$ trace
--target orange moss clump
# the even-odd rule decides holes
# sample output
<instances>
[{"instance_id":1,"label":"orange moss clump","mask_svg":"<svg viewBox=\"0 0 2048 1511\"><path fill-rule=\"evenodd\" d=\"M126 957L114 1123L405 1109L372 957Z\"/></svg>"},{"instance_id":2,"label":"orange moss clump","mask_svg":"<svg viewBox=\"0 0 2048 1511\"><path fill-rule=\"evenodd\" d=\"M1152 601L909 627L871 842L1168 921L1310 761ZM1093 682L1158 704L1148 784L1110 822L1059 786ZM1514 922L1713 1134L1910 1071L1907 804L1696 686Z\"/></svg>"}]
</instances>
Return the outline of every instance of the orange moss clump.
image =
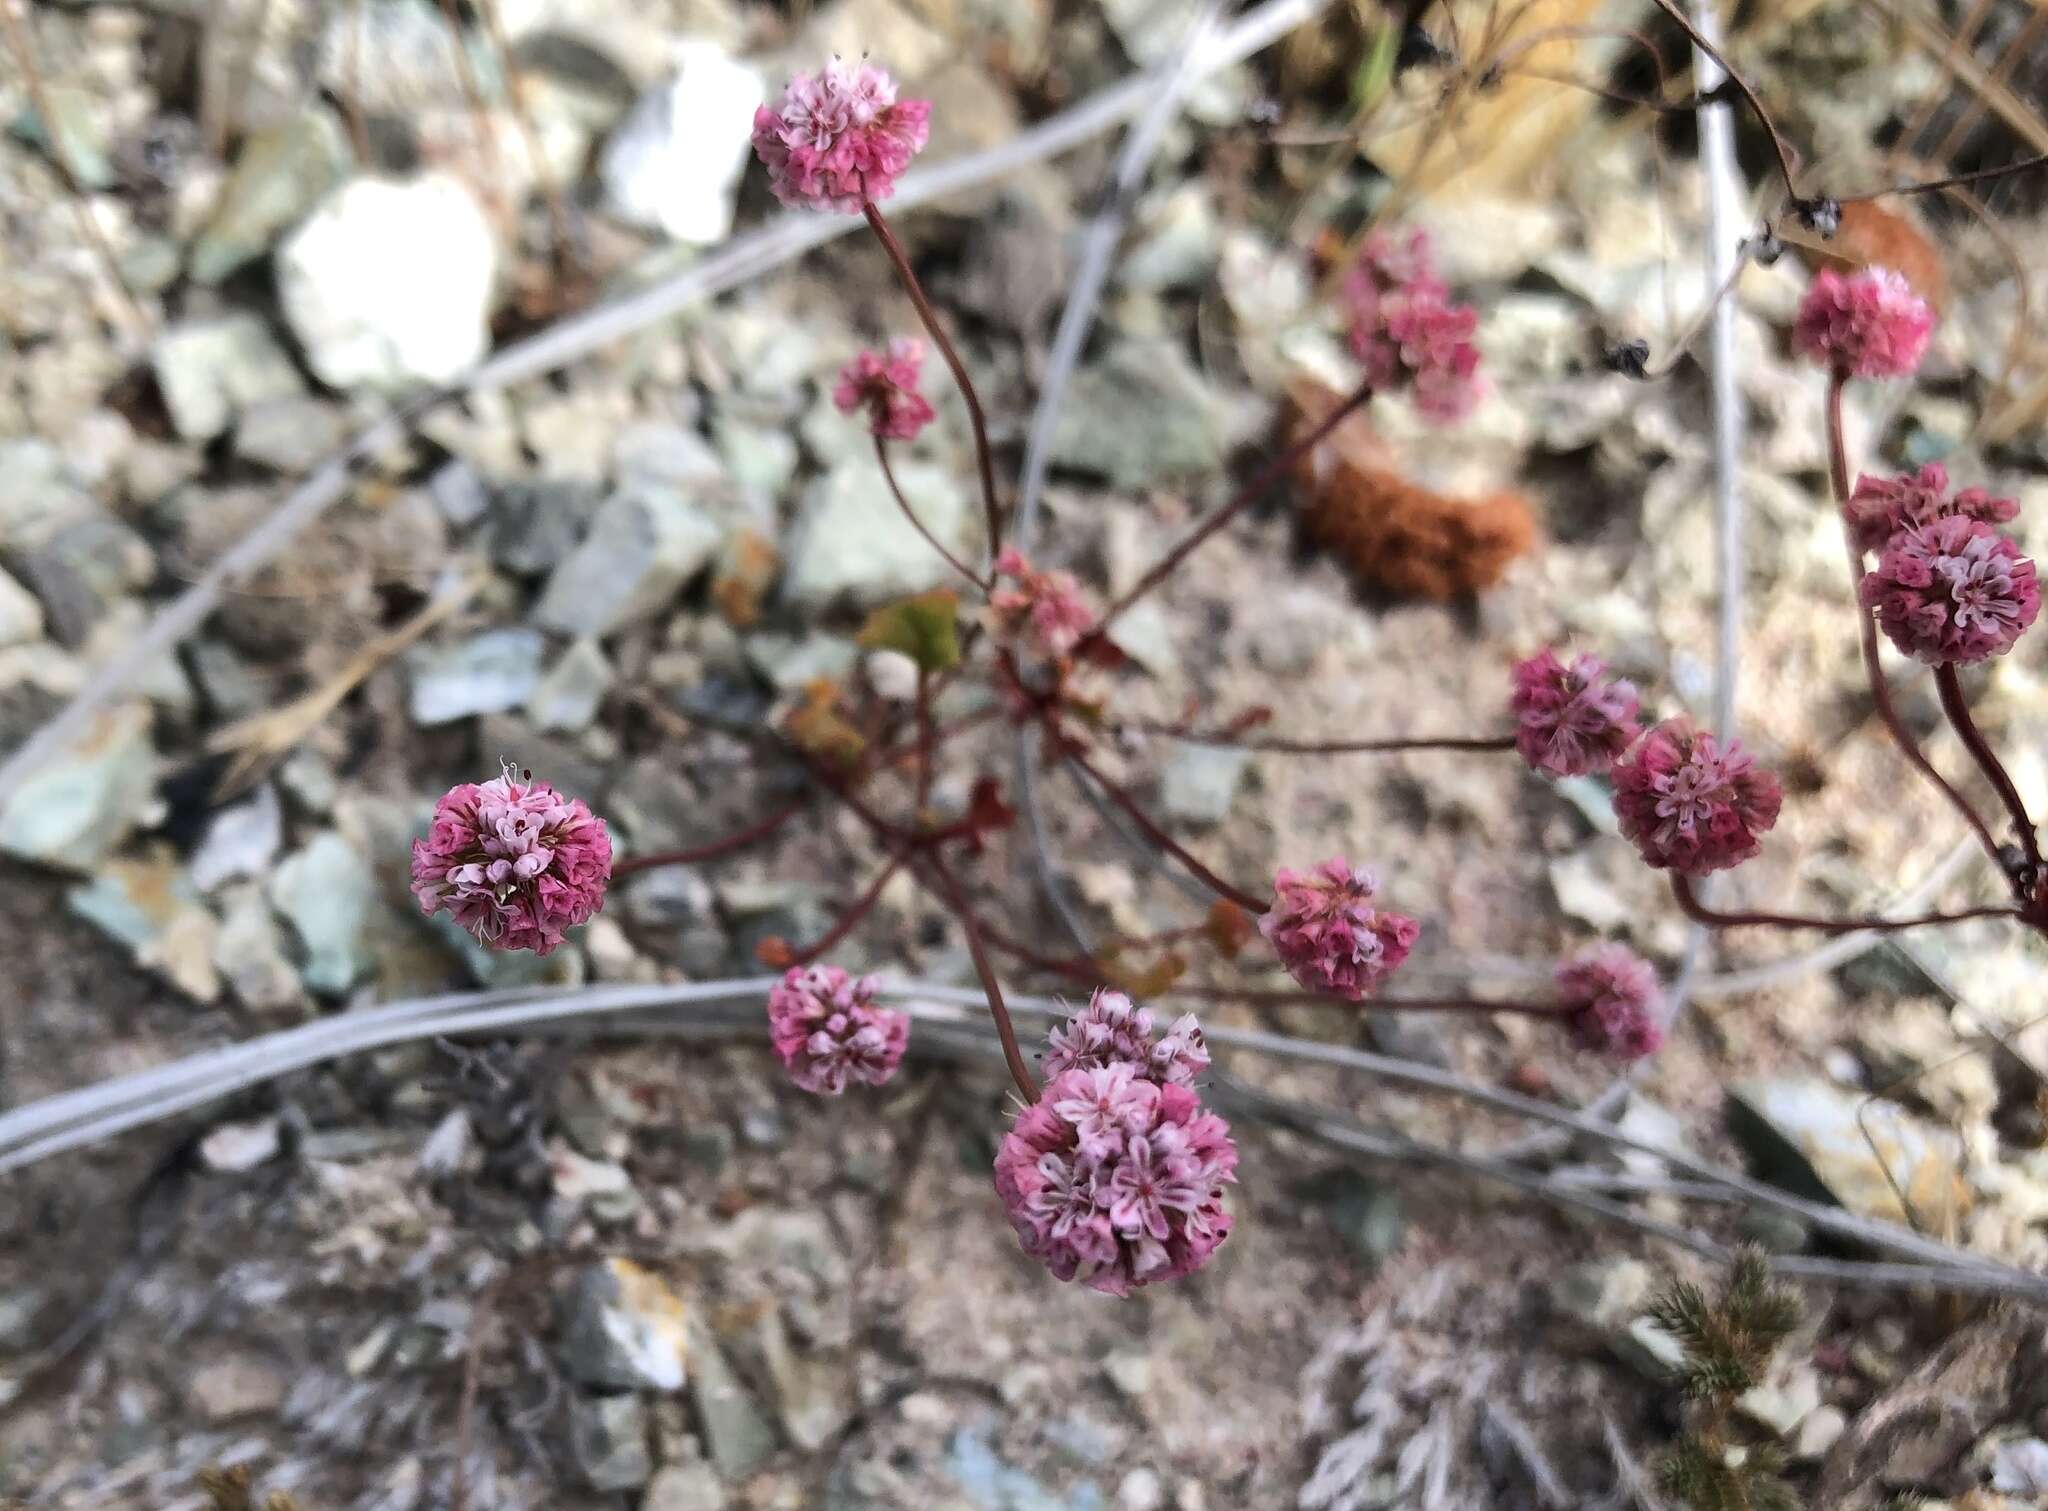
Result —
<instances>
[{"instance_id":1,"label":"orange moss clump","mask_svg":"<svg viewBox=\"0 0 2048 1511\"><path fill-rule=\"evenodd\" d=\"M1508 491L1470 500L1446 496L1411 482L1392 467L1389 453L1361 412L1348 416L1294 466L1294 477L1301 494L1300 514L1312 540L1341 559L1365 583L1400 596L1446 601L1494 586L1512 561L1532 550L1538 537L1533 510L1525 497ZM1287 433L1290 439L1302 438L1343 401L1341 397L1318 384L1297 383L1290 394Z\"/></svg>"}]
</instances>

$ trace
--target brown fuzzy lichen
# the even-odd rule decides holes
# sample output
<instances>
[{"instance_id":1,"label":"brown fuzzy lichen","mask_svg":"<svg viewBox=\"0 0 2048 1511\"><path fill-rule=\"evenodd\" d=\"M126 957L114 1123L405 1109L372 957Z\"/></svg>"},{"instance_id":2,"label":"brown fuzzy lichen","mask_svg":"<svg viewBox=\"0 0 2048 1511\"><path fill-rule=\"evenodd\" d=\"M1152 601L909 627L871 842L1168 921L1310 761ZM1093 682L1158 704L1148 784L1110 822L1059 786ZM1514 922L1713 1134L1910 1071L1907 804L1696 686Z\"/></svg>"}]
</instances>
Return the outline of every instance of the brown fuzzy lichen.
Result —
<instances>
[{"instance_id":1,"label":"brown fuzzy lichen","mask_svg":"<svg viewBox=\"0 0 2048 1511\"><path fill-rule=\"evenodd\" d=\"M1344 562L1366 584L1398 596L1447 601L1495 586L1511 562L1533 549L1538 534L1531 504L1519 494L1504 492L1471 499L1447 496L1421 486L1400 475L1363 413L1353 413L1299 460L1294 469L1301 517L1311 539ZM1287 431L1290 441L1306 435L1343 400L1321 385L1300 382L1291 390Z\"/></svg>"}]
</instances>

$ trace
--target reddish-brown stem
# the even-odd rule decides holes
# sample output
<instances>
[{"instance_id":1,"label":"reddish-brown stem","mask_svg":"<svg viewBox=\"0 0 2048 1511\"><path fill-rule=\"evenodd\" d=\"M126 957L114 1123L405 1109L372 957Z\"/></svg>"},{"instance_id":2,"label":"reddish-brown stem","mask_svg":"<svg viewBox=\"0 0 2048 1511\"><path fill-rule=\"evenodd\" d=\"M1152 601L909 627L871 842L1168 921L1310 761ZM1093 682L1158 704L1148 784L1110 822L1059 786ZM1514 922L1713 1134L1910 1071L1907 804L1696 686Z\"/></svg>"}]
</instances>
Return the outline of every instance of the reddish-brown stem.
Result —
<instances>
[{"instance_id":1,"label":"reddish-brown stem","mask_svg":"<svg viewBox=\"0 0 2048 1511\"><path fill-rule=\"evenodd\" d=\"M921 662L917 667L915 707L917 761L914 811L921 818L928 804L934 776L935 754L935 740L929 696L928 673Z\"/></svg>"},{"instance_id":2,"label":"reddish-brown stem","mask_svg":"<svg viewBox=\"0 0 2048 1511\"><path fill-rule=\"evenodd\" d=\"M1363 384L1305 436L1269 460L1231 499L1208 515L1159 559L1140 579L1105 611L1089 638L1099 639L1112 621L1170 577L1179 564L1250 504L1266 493L1296 461L1319 445L1345 418L1372 398L1372 388Z\"/></svg>"},{"instance_id":3,"label":"reddish-brown stem","mask_svg":"<svg viewBox=\"0 0 2048 1511\"><path fill-rule=\"evenodd\" d=\"M1715 928L1759 926L1787 930L1811 930L1832 935L1862 932L1897 932L1913 928L1953 924L1987 918L2021 919L2020 911L2008 906L1982 906L1953 913L1931 913L1896 919L1875 918L1831 919L1763 912L1726 912L1713 909L1700 900L1689 877L1674 873L1671 879L1675 897L1686 914L1696 922Z\"/></svg>"},{"instance_id":4,"label":"reddish-brown stem","mask_svg":"<svg viewBox=\"0 0 2048 1511\"><path fill-rule=\"evenodd\" d=\"M1514 736L1480 737L1422 737L1351 741L1308 741L1234 733L1229 730L1188 730L1163 721L1141 720L1122 724L1119 732L1131 730L1166 736L1191 744L1223 746L1281 754L1322 755L1386 753L1427 750L1451 752L1503 752L1515 749Z\"/></svg>"},{"instance_id":5,"label":"reddish-brown stem","mask_svg":"<svg viewBox=\"0 0 2048 1511\"><path fill-rule=\"evenodd\" d=\"M1942 793L1969 824L1987 853L1996 861L1999 847L1983 818L1965 796L1935 768L1897 712L1880 661L1874 613L1862 602L1861 589L1865 561L1845 509L1850 492L1842 414L1842 397L1847 375L1837 373L1830 375L1826 404L1826 427L1831 486L1842 525L1863 660L1875 707L1886 729L1911 764Z\"/></svg>"},{"instance_id":6,"label":"reddish-brown stem","mask_svg":"<svg viewBox=\"0 0 2048 1511\"><path fill-rule=\"evenodd\" d=\"M934 750L955 736L1004 716L1000 708L985 708L952 721L933 725ZM914 739L891 745L869 759L869 768L876 771L887 770L919 754L920 744ZM937 678L927 683L927 707L935 702L942 687Z\"/></svg>"},{"instance_id":7,"label":"reddish-brown stem","mask_svg":"<svg viewBox=\"0 0 2048 1511\"><path fill-rule=\"evenodd\" d=\"M874 202L864 203L864 214L915 307L922 322L946 362L967 409L976 450L977 466L983 494L988 547L992 557L999 549L1001 541L1001 513L997 494L992 456L984 413L976 390L962 360L938 318L901 245Z\"/></svg>"},{"instance_id":8,"label":"reddish-brown stem","mask_svg":"<svg viewBox=\"0 0 2048 1511\"><path fill-rule=\"evenodd\" d=\"M1357 1000L1306 990L1277 990L1177 983L1172 990L1174 995L1212 1001L1236 1002L1256 1006L1318 1005L1369 1011L1404 1011L1502 1013L1544 1017L1567 1016L1577 1010L1573 1005L1559 1002L1495 1001L1456 997L1434 998L1369 998Z\"/></svg>"},{"instance_id":9,"label":"reddish-brown stem","mask_svg":"<svg viewBox=\"0 0 2048 1511\"><path fill-rule=\"evenodd\" d=\"M949 906L961 924L973 963L986 997L998 1033L1009 1070L1027 1104L1038 1101L1038 1087L1021 1051L1011 1019L1004 1002L999 981L988 954L972 909L959 884L942 860L935 854L927 857L931 871L942 891Z\"/></svg>"},{"instance_id":10,"label":"reddish-brown stem","mask_svg":"<svg viewBox=\"0 0 2048 1511\"><path fill-rule=\"evenodd\" d=\"M1957 735L1999 795L2016 830L2025 857L2037 876L2041 871L2043 859L2033 821L2012 778L1974 721L1954 663L1944 663L1936 669L1935 677L1942 707Z\"/></svg>"},{"instance_id":11,"label":"reddish-brown stem","mask_svg":"<svg viewBox=\"0 0 2048 1511\"><path fill-rule=\"evenodd\" d=\"M823 936L792 955L791 964L801 966L813 963L838 944L872 912L887 884L901 868L907 858L907 853L899 852L890 857L864 890Z\"/></svg>"},{"instance_id":12,"label":"reddish-brown stem","mask_svg":"<svg viewBox=\"0 0 2048 1511\"><path fill-rule=\"evenodd\" d=\"M804 808L804 802L800 800L786 805L738 831L699 846L625 857L613 866L613 877L662 866L705 862L738 851L769 836Z\"/></svg>"},{"instance_id":13,"label":"reddish-brown stem","mask_svg":"<svg viewBox=\"0 0 2048 1511\"><path fill-rule=\"evenodd\" d=\"M1256 915L1267 911L1268 901L1239 888L1220 877L1159 826L1128 791L1111 779L1079 752L1069 751L1066 757L1097 784L1149 839L1177 861L1198 881L1218 895Z\"/></svg>"},{"instance_id":14,"label":"reddish-brown stem","mask_svg":"<svg viewBox=\"0 0 2048 1511\"><path fill-rule=\"evenodd\" d=\"M883 437L878 434L873 437L877 458L892 495L905 517L922 538L949 564L979 590L987 592L990 584L968 567L932 533L919 517L903 493L894 475Z\"/></svg>"}]
</instances>

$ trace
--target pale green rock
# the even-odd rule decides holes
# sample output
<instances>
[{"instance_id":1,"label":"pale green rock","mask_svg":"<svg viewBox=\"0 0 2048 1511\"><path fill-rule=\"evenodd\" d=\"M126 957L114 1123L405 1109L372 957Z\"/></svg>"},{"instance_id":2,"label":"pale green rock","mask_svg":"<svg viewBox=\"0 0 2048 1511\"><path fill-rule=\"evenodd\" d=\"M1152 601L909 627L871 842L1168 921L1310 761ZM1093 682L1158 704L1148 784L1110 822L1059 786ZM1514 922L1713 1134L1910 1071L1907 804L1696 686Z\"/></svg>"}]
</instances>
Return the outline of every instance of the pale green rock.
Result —
<instances>
[{"instance_id":1,"label":"pale green rock","mask_svg":"<svg viewBox=\"0 0 2048 1511\"><path fill-rule=\"evenodd\" d=\"M152 801L156 759L150 737L150 711L144 704L130 702L96 714L79 737L13 788L0 803L0 851L20 858L80 873L91 872L124 838Z\"/></svg>"},{"instance_id":2,"label":"pale green rock","mask_svg":"<svg viewBox=\"0 0 2048 1511\"><path fill-rule=\"evenodd\" d=\"M274 240L314 206L346 174L351 154L340 123L332 111L317 103L287 122L255 132L243 144L221 195L217 212L193 242L187 265L194 282L212 286L266 252Z\"/></svg>"},{"instance_id":3,"label":"pale green rock","mask_svg":"<svg viewBox=\"0 0 2048 1511\"><path fill-rule=\"evenodd\" d=\"M368 925L378 901L374 876L366 860L340 833L325 829L279 865L270 883L271 902L290 924L307 954L302 973L306 986L330 997L344 994L370 971L373 963L367 944Z\"/></svg>"}]
</instances>

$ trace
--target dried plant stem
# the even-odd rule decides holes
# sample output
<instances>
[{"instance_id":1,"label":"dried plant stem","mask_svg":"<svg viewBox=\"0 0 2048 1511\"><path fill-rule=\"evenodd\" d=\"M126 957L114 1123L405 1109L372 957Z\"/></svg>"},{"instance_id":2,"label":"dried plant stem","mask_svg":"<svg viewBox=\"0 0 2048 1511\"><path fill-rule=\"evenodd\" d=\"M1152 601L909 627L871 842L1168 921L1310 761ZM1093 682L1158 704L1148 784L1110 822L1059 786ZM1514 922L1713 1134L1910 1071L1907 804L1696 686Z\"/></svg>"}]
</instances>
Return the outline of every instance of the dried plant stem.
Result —
<instances>
[{"instance_id":1,"label":"dried plant stem","mask_svg":"<svg viewBox=\"0 0 2048 1511\"><path fill-rule=\"evenodd\" d=\"M1997 792L2014 826L2027 862L2039 876L2044 865L2035 825L2009 773L1974 721L1954 663L1945 663L1936 668L1935 678L1943 711L1965 747Z\"/></svg>"},{"instance_id":2,"label":"dried plant stem","mask_svg":"<svg viewBox=\"0 0 2048 1511\"><path fill-rule=\"evenodd\" d=\"M1850 493L1841 403L1847 377L1834 373L1829 379L1826 402L1826 425L1831 485L1842 523L1850 573L1850 586L1858 622L1861 653L1873 699L1881 721L1910 763L1948 799L1969 824L1993 862L1999 859L1997 842L1971 802L1935 768L1898 714L1880 661L1874 613L1862 604L1861 585L1864 574L1864 557L1851 529L1845 507Z\"/></svg>"},{"instance_id":3,"label":"dried plant stem","mask_svg":"<svg viewBox=\"0 0 2048 1511\"><path fill-rule=\"evenodd\" d=\"M942 354L967 409L976 455L977 470L983 497L988 552L992 557L1000 548L1002 523L986 421L977 391L963 361L928 298L904 250L877 206L870 200L864 204L864 216L882 246L925 327Z\"/></svg>"},{"instance_id":4,"label":"dried plant stem","mask_svg":"<svg viewBox=\"0 0 2048 1511\"><path fill-rule=\"evenodd\" d=\"M137 334L149 331L152 321L123 277L117 256L90 207L88 195L76 175L58 133L58 125L27 22L18 6L25 6L28 0L0 0L0 23L4 23L8 40L49 146L50 157L64 183L79 229L101 264L104 274L124 305Z\"/></svg>"},{"instance_id":5,"label":"dried plant stem","mask_svg":"<svg viewBox=\"0 0 2048 1511\"><path fill-rule=\"evenodd\" d=\"M1830 934L1885 933L1985 919L1999 918L2019 921L2022 916L2017 909L2004 905L1987 905L1949 913L1937 912L1902 918L1864 918L1834 919L1763 912L1730 912L1714 909L1701 900L1692 878L1674 873L1670 880L1674 896L1689 918L1713 928L1766 927L1782 930L1806 930Z\"/></svg>"},{"instance_id":6,"label":"dried plant stem","mask_svg":"<svg viewBox=\"0 0 2048 1511\"><path fill-rule=\"evenodd\" d=\"M439 0L454 64L476 135L485 179L491 184L497 184L502 178L496 134L464 35L456 0ZM499 211L510 222L513 211L494 191L486 189Z\"/></svg>"}]
</instances>

